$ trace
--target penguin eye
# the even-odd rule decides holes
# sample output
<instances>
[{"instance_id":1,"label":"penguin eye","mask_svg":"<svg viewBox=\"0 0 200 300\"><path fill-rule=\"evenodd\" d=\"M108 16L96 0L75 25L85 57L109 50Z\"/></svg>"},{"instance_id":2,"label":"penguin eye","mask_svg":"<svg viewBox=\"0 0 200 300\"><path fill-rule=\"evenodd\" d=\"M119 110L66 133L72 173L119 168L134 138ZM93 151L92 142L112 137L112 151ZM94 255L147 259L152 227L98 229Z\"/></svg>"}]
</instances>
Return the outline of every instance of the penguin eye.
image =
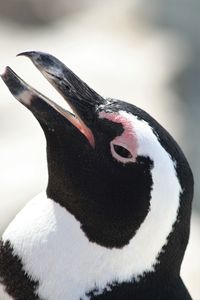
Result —
<instances>
[{"instance_id":1,"label":"penguin eye","mask_svg":"<svg viewBox=\"0 0 200 300\"><path fill-rule=\"evenodd\" d=\"M123 158L132 158L132 155L129 150L128 150L124 147L123 146L114 144L113 147L113 148L117 155L121 156Z\"/></svg>"}]
</instances>

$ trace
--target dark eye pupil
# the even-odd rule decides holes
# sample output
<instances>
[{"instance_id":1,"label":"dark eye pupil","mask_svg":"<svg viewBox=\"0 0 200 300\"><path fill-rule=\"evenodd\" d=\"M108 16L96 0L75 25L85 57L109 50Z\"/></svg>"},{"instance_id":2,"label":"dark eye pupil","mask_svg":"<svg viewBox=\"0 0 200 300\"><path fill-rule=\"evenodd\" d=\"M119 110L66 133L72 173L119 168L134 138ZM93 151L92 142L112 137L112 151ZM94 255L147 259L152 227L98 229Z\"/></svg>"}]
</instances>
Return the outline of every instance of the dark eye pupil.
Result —
<instances>
[{"instance_id":1,"label":"dark eye pupil","mask_svg":"<svg viewBox=\"0 0 200 300\"><path fill-rule=\"evenodd\" d=\"M125 148L119 145L114 145L114 149L116 153L120 156L124 158L131 158L132 156L132 154Z\"/></svg>"}]
</instances>

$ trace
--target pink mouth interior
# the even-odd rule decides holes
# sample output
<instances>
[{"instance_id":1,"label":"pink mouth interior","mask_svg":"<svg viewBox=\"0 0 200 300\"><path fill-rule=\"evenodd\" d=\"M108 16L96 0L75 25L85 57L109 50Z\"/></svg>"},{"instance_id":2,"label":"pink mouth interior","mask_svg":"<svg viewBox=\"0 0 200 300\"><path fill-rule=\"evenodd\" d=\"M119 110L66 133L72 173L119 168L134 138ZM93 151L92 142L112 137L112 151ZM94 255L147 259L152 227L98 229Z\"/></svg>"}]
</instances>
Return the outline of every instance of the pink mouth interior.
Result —
<instances>
[{"instance_id":1,"label":"pink mouth interior","mask_svg":"<svg viewBox=\"0 0 200 300\"><path fill-rule=\"evenodd\" d=\"M81 119L74 116L70 114L65 114L65 116L79 131L86 137L90 144L93 148L95 147L95 143L93 134L91 130L87 127Z\"/></svg>"}]
</instances>

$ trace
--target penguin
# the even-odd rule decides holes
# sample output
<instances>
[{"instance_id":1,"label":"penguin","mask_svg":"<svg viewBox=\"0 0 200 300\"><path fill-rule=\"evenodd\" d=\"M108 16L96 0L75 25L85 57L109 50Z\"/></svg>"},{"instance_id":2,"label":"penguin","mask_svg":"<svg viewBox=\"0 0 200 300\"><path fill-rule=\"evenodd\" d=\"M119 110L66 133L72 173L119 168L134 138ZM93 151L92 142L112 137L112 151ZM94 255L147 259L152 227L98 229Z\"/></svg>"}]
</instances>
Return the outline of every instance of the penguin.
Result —
<instances>
[{"instance_id":1,"label":"penguin","mask_svg":"<svg viewBox=\"0 0 200 300\"><path fill-rule=\"evenodd\" d=\"M193 194L193 176L189 165L181 149L172 137L156 120L143 110L129 103L119 100L102 97L87 85L59 60L50 54L34 51L20 53L28 58L57 90L71 107L72 113L66 110L30 86L8 66L1 77L14 97L32 112L43 130L46 140L48 171L48 182L46 191L28 202L9 225L2 236L0 244L0 280L1 286L11 299L20 300L144 300L189 300L191 297L180 276L180 269L189 236L191 209Z\"/></svg>"}]
</instances>

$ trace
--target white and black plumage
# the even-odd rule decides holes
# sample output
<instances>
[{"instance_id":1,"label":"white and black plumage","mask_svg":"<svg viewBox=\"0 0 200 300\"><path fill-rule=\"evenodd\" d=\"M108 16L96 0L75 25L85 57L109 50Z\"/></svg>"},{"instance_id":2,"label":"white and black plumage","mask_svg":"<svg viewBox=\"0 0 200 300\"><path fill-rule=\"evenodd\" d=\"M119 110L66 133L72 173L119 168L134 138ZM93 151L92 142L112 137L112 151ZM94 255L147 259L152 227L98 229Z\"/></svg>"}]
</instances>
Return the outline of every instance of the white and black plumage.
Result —
<instances>
[{"instance_id":1,"label":"white and black plumage","mask_svg":"<svg viewBox=\"0 0 200 300\"><path fill-rule=\"evenodd\" d=\"M191 205L193 194L193 177L186 159L180 148L166 130L144 111L128 103L113 99L105 99L92 90L69 69L53 56L39 52L26 52L21 54L30 58L35 65L63 96L72 108L75 115L65 110L29 86L8 67L2 78L14 96L31 111L40 123L46 138L49 179L46 192L31 200L14 219L3 234L0 246L0 282L12 299L21 300L43 300L113 299L117 300L136 299L186 300L191 298L180 277L180 267L188 240L190 223Z\"/></svg>"}]
</instances>

